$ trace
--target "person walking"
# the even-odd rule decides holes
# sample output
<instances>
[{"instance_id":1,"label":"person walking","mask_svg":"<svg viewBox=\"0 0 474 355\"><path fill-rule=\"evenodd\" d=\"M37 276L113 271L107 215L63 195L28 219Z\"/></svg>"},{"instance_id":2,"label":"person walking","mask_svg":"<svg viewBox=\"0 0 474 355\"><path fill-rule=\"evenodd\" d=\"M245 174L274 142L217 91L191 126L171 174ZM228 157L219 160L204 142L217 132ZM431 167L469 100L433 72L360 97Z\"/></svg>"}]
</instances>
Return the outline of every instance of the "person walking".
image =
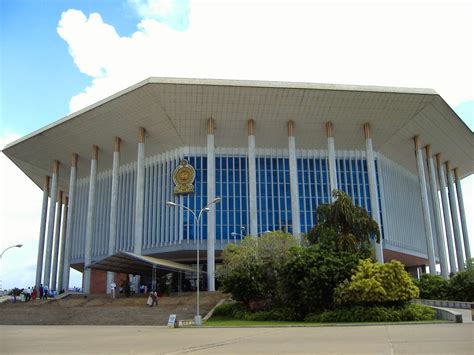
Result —
<instances>
[{"instance_id":1,"label":"person walking","mask_svg":"<svg viewBox=\"0 0 474 355\"><path fill-rule=\"evenodd\" d=\"M49 288L48 290L48 285L44 285L43 290L43 299L46 300L48 299L48 294Z\"/></svg>"},{"instance_id":2,"label":"person walking","mask_svg":"<svg viewBox=\"0 0 474 355\"><path fill-rule=\"evenodd\" d=\"M41 284L40 283L39 292L39 299L41 300L43 299L44 289L43 285Z\"/></svg>"},{"instance_id":3,"label":"person walking","mask_svg":"<svg viewBox=\"0 0 474 355\"><path fill-rule=\"evenodd\" d=\"M32 295L32 300L36 300L36 299L38 295L38 291L35 285L33 288L32 294L31 297Z\"/></svg>"}]
</instances>

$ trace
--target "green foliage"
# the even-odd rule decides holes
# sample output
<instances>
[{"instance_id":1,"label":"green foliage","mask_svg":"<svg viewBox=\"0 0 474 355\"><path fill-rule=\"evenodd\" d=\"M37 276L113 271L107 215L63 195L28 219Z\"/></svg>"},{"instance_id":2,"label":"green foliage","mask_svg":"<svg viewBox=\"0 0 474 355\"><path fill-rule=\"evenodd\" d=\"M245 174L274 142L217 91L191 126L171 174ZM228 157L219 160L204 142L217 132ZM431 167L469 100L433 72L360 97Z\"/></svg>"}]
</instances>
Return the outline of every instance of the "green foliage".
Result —
<instances>
[{"instance_id":1,"label":"green foliage","mask_svg":"<svg viewBox=\"0 0 474 355\"><path fill-rule=\"evenodd\" d=\"M326 244L317 243L306 248L301 247L293 248L291 252L291 256L285 266L281 275L282 279L282 285L286 298L285 303L293 306L298 311L294 311L301 317L310 312L314 312L332 305L333 293L338 284L350 277L352 269L357 267L360 255L357 253L335 252Z\"/></svg>"},{"instance_id":2,"label":"green foliage","mask_svg":"<svg viewBox=\"0 0 474 355\"><path fill-rule=\"evenodd\" d=\"M222 255L223 259L223 264L217 269L217 276L222 286L222 290L231 294L235 300L241 302L250 307L253 304L259 304L258 309L266 306L279 303L282 297L280 284L281 274L281 270L286 263L290 255L290 249L297 245L296 239L291 235L281 232L271 232L263 235L257 239L250 237L244 238L239 246L230 243L224 250Z\"/></svg>"},{"instance_id":3,"label":"green foliage","mask_svg":"<svg viewBox=\"0 0 474 355\"><path fill-rule=\"evenodd\" d=\"M474 302L474 260L472 258L466 262L466 271L459 272L450 279L449 282L448 296L450 300L462 301L467 302Z\"/></svg>"},{"instance_id":4,"label":"green foliage","mask_svg":"<svg viewBox=\"0 0 474 355\"><path fill-rule=\"evenodd\" d=\"M423 274L420 279L415 281L416 286L418 287L420 291L419 298L423 299L442 300L446 300L448 296L449 286L449 282L438 275Z\"/></svg>"},{"instance_id":5,"label":"green foliage","mask_svg":"<svg viewBox=\"0 0 474 355\"><path fill-rule=\"evenodd\" d=\"M395 307L371 306L364 306L358 305L346 308L341 308L333 310L328 310L318 314L309 314L304 321L313 322L388 322L411 321L422 321L435 319L435 310L427 306L416 304L404 304L406 305Z\"/></svg>"},{"instance_id":6,"label":"green foliage","mask_svg":"<svg viewBox=\"0 0 474 355\"><path fill-rule=\"evenodd\" d=\"M403 266L399 261L393 260L389 263L383 264L366 259L367 260L360 260L358 267L350 281L346 280L335 289L334 298L336 304L387 304L402 303L418 297L419 291L406 271Z\"/></svg>"},{"instance_id":7,"label":"green foliage","mask_svg":"<svg viewBox=\"0 0 474 355\"><path fill-rule=\"evenodd\" d=\"M474 302L474 258L466 261L466 270L457 273L449 280L445 280L440 276L425 274L419 280L415 281L420 290L420 298L424 299L447 300L470 302Z\"/></svg>"},{"instance_id":8,"label":"green foliage","mask_svg":"<svg viewBox=\"0 0 474 355\"><path fill-rule=\"evenodd\" d=\"M243 304L236 302L232 303L224 304L216 308L213 314L213 317L224 319L234 319L252 321L268 321L272 320L277 321L292 321L296 319L295 315L293 310L289 308L273 308L269 310L264 310L253 312L248 310Z\"/></svg>"},{"instance_id":9,"label":"green foliage","mask_svg":"<svg viewBox=\"0 0 474 355\"><path fill-rule=\"evenodd\" d=\"M245 313L247 312L247 308L242 304L237 302L234 302L230 303L226 303L216 307L213 313L213 317L217 317L233 319L244 319L245 317Z\"/></svg>"},{"instance_id":10,"label":"green foliage","mask_svg":"<svg viewBox=\"0 0 474 355\"><path fill-rule=\"evenodd\" d=\"M351 198L345 192L338 190L334 190L333 195L336 201L331 204L323 204L319 206L316 212L316 219L318 222L308 234L307 239L312 245L329 234L335 234L337 237L335 247L340 251L345 251L352 252L371 247L369 245L370 236L374 236L377 242L380 242L380 231L377 222L371 218L366 210L359 206L355 206Z\"/></svg>"},{"instance_id":11,"label":"green foliage","mask_svg":"<svg viewBox=\"0 0 474 355\"><path fill-rule=\"evenodd\" d=\"M8 295L13 296L20 296L23 290L24 289L20 289L15 287L16 288L11 289L8 294Z\"/></svg>"}]
</instances>

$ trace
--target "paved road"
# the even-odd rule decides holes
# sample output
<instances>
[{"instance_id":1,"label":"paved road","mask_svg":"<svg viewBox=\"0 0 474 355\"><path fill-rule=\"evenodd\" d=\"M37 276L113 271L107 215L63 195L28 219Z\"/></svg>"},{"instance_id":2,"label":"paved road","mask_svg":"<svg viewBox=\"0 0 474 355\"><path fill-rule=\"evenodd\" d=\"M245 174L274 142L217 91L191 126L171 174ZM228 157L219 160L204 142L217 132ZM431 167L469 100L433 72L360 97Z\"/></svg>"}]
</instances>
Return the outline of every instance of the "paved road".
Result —
<instances>
[{"instance_id":1,"label":"paved road","mask_svg":"<svg viewBox=\"0 0 474 355\"><path fill-rule=\"evenodd\" d=\"M0 354L7 354L98 354L111 353L115 355L136 353L143 354L182 354L186 353L207 354L222 354L243 353L247 354L310 353L314 354L343 353L388 354L434 354L439 353L474 354L474 324L430 324L375 326L355 326L272 328L230 328L170 329L163 327L141 326L0 326Z\"/></svg>"}]
</instances>

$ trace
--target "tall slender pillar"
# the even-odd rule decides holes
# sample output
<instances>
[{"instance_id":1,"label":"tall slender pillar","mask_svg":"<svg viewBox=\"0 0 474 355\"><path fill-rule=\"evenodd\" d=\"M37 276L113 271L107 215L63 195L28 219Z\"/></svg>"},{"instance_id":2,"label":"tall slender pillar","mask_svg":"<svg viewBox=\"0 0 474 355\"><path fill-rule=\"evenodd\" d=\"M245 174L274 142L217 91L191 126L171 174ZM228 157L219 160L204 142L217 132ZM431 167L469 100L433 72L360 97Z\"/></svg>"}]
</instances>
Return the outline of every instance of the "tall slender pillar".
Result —
<instances>
[{"instance_id":1,"label":"tall slender pillar","mask_svg":"<svg viewBox=\"0 0 474 355\"><path fill-rule=\"evenodd\" d=\"M215 292L215 243L216 219L215 204L212 204L208 213L207 248L207 267L208 287L208 291ZM214 120L210 117L207 122L207 178L208 182L207 187L207 193L208 203L214 200L215 196L215 155L214 132Z\"/></svg>"},{"instance_id":2,"label":"tall slender pillar","mask_svg":"<svg viewBox=\"0 0 474 355\"><path fill-rule=\"evenodd\" d=\"M62 221L61 232L61 238L60 236L61 241L59 265L58 280L58 291L60 291L64 288L63 284L64 276L64 262L65 244L66 228L67 224L68 212L68 196L64 197L64 209Z\"/></svg>"},{"instance_id":3,"label":"tall slender pillar","mask_svg":"<svg viewBox=\"0 0 474 355\"><path fill-rule=\"evenodd\" d=\"M300 222L299 196L298 183L297 163L296 152L296 146L294 134L294 123L291 119L288 123L288 143L289 165L290 187L291 204L292 216L292 222L293 236L299 239L301 231Z\"/></svg>"},{"instance_id":4,"label":"tall slender pillar","mask_svg":"<svg viewBox=\"0 0 474 355\"><path fill-rule=\"evenodd\" d=\"M471 259L471 255L469 238L465 213L461 183L459 176L458 168L455 168L454 171L456 189L458 200L459 209L462 231L464 244L464 248L466 260Z\"/></svg>"},{"instance_id":5,"label":"tall slender pillar","mask_svg":"<svg viewBox=\"0 0 474 355\"><path fill-rule=\"evenodd\" d=\"M381 223L378 192L376 175L375 162L371 134L370 123L365 123L363 127L366 145L366 153L368 174L369 186L369 190L371 206L371 212L372 218L376 221L378 225L381 233ZM385 262L384 261L383 250L383 245L382 234L380 237L380 242L374 241L375 252L377 261L381 263Z\"/></svg>"},{"instance_id":6,"label":"tall slender pillar","mask_svg":"<svg viewBox=\"0 0 474 355\"><path fill-rule=\"evenodd\" d=\"M68 204L66 229L64 243L65 244L64 251L64 258L63 265L64 269L63 274L63 279L62 283L64 288L67 290L69 287L70 265L71 244L72 233L74 221L73 218L73 210L75 207L75 195L76 183L77 169L78 155L75 153L73 153L71 159L70 179L69 188Z\"/></svg>"},{"instance_id":7,"label":"tall slender pillar","mask_svg":"<svg viewBox=\"0 0 474 355\"><path fill-rule=\"evenodd\" d=\"M86 229L84 259L84 291L86 294L90 294L91 276L91 272L90 265L92 261L92 241L94 226L96 203L96 190L97 178L98 156L99 147L93 144L91 159L90 178L86 222Z\"/></svg>"},{"instance_id":8,"label":"tall slender pillar","mask_svg":"<svg viewBox=\"0 0 474 355\"><path fill-rule=\"evenodd\" d=\"M431 227L430 212L428 202L428 196L425 175L425 171L424 167L422 150L421 149L419 136L414 136L415 151L418 171L418 175L420 187L423 217L424 219L425 233L427 249L430 270L430 274L436 274L436 265L432 231Z\"/></svg>"},{"instance_id":9,"label":"tall slender pillar","mask_svg":"<svg viewBox=\"0 0 474 355\"><path fill-rule=\"evenodd\" d=\"M436 232L437 239L438 251L440 263L441 274L443 278L448 279L449 276L448 265L446 250L444 240L444 236L439 202L437 181L436 176L434 162L432 154L430 144L425 147L427 162L428 166L431 196L432 204L433 208Z\"/></svg>"},{"instance_id":10,"label":"tall slender pillar","mask_svg":"<svg viewBox=\"0 0 474 355\"><path fill-rule=\"evenodd\" d=\"M50 287L51 290L57 290L57 277L58 265L60 237L61 221L62 213L62 209L63 191L59 191L58 199L57 204L57 209L55 227L54 243L53 248L52 271Z\"/></svg>"},{"instance_id":11,"label":"tall slender pillar","mask_svg":"<svg viewBox=\"0 0 474 355\"><path fill-rule=\"evenodd\" d=\"M464 270L464 258L463 247L461 237L461 232L460 228L459 221L458 205L456 199L454 183L454 175L450 167L450 163L448 160L446 163L446 169L448 180L448 188L450 204L451 216L453 227L455 244L458 269L460 271Z\"/></svg>"},{"instance_id":12,"label":"tall slender pillar","mask_svg":"<svg viewBox=\"0 0 474 355\"><path fill-rule=\"evenodd\" d=\"M137 160L137 176L136 195L135 218L134 245L134 253L140 255L142 250L143 229L144 217L144 198L145 176L145 129L141 127L139 130L138 155Z\"/></svg>"},{"instance_id":13,"label":"tall slender pillar","mask_svg":"<svg viewBox=\"0 0 474 355\"><path fill-rule=\"evenodd\" d=\"M440 184L440 188L442 201L442 207L445 226L446 236L448 251L449 258L450 272L453 273L457 272L457 267L455 255L455 251L453 239L453 234L450 215L448 197L446 189L447 187L446 177L446 173L442 161L440 153L436 154L436 158L438 170L438 175Z\"/></svg>"},{"instance_id":14,"label":"tall slender pillar","mask_svg":"<svg viewBox=\"0 0 474 355\"><path fill-rule=\"evenodd\" d=\"M335 189L337 189L336 161L335 144L333 134L333 126L332 122L326 122L326 131L328 147L328 169L329 173L330 193L330 201L335 201L332 194Z\"/></svg>"},{"instance_id":15,"label":"tall slender pillar","mask_svg":"<svg viewBox=\"0 0 474 355\"><path fill-rule=\"evenodd\" d=\"M115 250L117 227L118 198L119 169L120 159L120 150L121 140L119 137L115 137L114 142L113 165L112 170L111 203L109 233L108 255L114 255ZM107 272L107 282L106 287L107 293L111 293L110 285L114 280L114 272Z\"/></svg>"},{"instance_id":16,"label":"tall slender pillar","mask_svg":"<svg viewBox=\"0 0 474 355\"><path fill-rule=\"evenodd\" d=\"M256 172L255 133L255 124L253 119L248 119L248 163L249 185L249 204L250 226L250 235L257 237L258 233L257 205L256 178Z\"/></svg>"},{"instance_id":17,"label":"tall slender pillar","mask_svg":"<svg viewBox=\"0 0 474 355\"><path fill-rule=\"evenodd\" d=\"M43 196L41 214L40 228L38 250L35 285L39 289L41 283L42 277L43 261L44 247L46 227L46 223L48 208L48 202L50 177L45 175L44 183L43 192Z\"/></svg>"},{"instance_id":18,"label":"tall slender pillar","mask_svg":"<svg viewBox=\"0 0 474 355\"><path fill-rule=\"evenodd\" d=\"M47 239L44 270L43 284L48 286L50 286L51 272L51 264L53 244L54 229L56 209L56 205L58 190L58 181L59 161L55 160L53 162L53 170L51 186L50 209L49 207L48 226Z\"/></svg>"}]
</instances>

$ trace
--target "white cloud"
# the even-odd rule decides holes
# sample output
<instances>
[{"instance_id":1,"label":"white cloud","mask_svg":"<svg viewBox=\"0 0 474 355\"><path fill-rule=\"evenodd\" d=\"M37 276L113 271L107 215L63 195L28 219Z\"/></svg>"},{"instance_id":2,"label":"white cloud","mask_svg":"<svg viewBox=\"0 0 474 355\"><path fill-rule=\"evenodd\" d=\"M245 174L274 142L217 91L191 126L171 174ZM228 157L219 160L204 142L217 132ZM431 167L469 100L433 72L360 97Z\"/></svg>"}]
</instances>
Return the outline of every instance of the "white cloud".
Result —
<instances>
[{"instance_id":1,"label":"white cloud","mask_svg":"<svg viewBox=\"0 0 474 355\"><path fill-rule=\"evenodd\" d=\"M189 24L189 0L130 0L128 1L141 17L145 19L154 19L169 26L174 29L179 30L186 30Z\"/></svg>"},{"instance_id":2,"label":"white cloud","mask_svg":"<svg viewBox=\"0 0 474 355\"><path fill-rule=\"evenodd\" d=\"M474 41L472 4L389 3L355 4L309 2L297 3L281 3L249 2L241 4L233 3L191 2L190 23L187 31L179 32L152 18L145 18L137 26L138 30L131 37L120 37L110 25L104 23L98 14L91 14L88 18L78 10L64 12L57 31L67 43L78 68L92 78L91 85L71 100L71 111L79 109L150 76L222 78L299 81L435 88L452 106L474 97L473 68L474 57L472 47ZM159 10L166 13L166 6L160 1Z\"/></svg>"}]
</instances>

